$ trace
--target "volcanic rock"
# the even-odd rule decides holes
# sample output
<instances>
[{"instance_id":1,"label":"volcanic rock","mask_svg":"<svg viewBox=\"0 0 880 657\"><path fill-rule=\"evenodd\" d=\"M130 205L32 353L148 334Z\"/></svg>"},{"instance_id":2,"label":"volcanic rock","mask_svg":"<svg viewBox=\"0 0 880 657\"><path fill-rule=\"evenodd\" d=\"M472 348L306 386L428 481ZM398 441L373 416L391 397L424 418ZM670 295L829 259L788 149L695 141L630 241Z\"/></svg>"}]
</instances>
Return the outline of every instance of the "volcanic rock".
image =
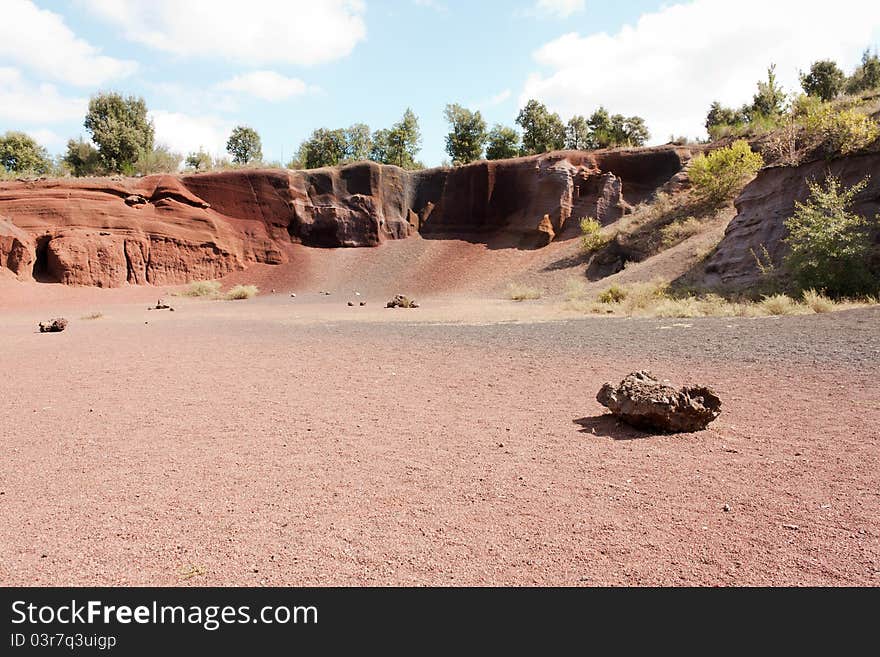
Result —
<instances>
[{"instance_id":1,"label":"volcanic rock","mask_svg":"<svg viewBox=\"0 0 880 657\"><path fill-rule=\"evenodd\" d=\"M386 308L418 308L419 304L405 296L398 294L386 303Z\"/></svg>"},{"instance_id":2,"label":"volcanic rock","mask_svg":"<svg viewBox=\"0 0 880 657\"><path fill-rule=\"evenodd\" d=\"M673 433L701 431L720 414L721 400L712 389L702 386L688 386L677 389L660 381L644 370L627 375L617 387L610 383L605 383L597 395L597 401L626 423L636 427Z\"/></svg>"},{"instance_id":3,"label":"volcanic rock","mask_svg":"<svg viewBox=\"0 0 880 657\"><path fill-rule=\"evenodd\" d=\"M39 330L41 333L52 332L60 332L65 330L68 323L65 318L57 318L44 322L39 322Z\"/></svg>"}]
</instances>

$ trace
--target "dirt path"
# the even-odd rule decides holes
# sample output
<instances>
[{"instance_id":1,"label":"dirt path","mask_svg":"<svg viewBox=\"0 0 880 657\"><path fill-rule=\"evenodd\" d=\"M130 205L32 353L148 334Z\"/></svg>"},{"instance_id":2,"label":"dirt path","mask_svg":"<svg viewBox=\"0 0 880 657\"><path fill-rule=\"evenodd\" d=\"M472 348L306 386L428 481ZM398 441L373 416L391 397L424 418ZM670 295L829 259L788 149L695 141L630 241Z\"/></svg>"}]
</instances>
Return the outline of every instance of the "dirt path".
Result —
<instances>
[{"instance_id":1,"label":"dirt path","mask_svg":"<svg viewBox=\"0 0 880 657\"><path fill-rule=\"evenodd\" d=\"M873 309L821 316L768 319L628 320L597 318L562 320L550 307L445 301L441 312L367 309L355 319L340 299L292 304L279 296L240 303L185 303L173 314L115 305L100 320L77 320L61 335L36 335L33 311L6 312L0 323L0 423L5 455L0 466L0 581L4 584L306 585L391 584L785 584L880 585L880 311ZM695 379L716 386L724 401L723 415L707 432L685 436L651 436L616 425L593 399L600 385L640 367L675 380Z\"/></svg>"}]
</instances>

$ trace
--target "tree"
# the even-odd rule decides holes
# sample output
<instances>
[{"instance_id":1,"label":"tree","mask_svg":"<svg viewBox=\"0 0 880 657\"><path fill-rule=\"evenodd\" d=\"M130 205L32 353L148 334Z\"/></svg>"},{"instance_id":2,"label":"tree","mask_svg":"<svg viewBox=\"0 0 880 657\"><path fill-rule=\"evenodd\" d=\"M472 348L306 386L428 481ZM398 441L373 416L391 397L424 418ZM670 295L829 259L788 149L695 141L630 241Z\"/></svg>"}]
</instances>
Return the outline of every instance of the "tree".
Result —
<instances>
[{"instance_id":1,"label":"tree","mask_svg":"<svg viewBox=\"0 0 880 657\"><path fill-rule=\"evenodd\" d=\"M400 121L396 123L389 129L377 130L373 135L370 159L385 164L391 164L408 169L420 168L420 164L415 158L421 147L421 136L417 116L408 108Z\"/></svg>"},{"instance_id":2,"label":"tree","mask_svg":"<svg viewBox=\"0 0 880 657\"><path fill-rule=\"evenodd\" d=\"M36 142L33 138L22 132L14 131L7 131L0 139L0 164L7 172L44 174L51 169L52 163L46 150Z\"/></svg>"},{"instance_id":3,"label":"tree","mask_svg":"<svg viewBox=\"0 0 880 657\"><path fill-rule=\"evenodd\" d=\"M486 124L479 111L473 112L457 104L450 104L445 107L444 115L451 128L446 137L446 151L452 159L454 165L466 164L478 160L482 155L484 146L488 137Z\"/></svg>"},{"instance_id":4,"label":"tree","mask_svg":"<svg viewBox=\"0 0 880 657\"><path fill-rule=\"evenodd\" d=\"M784 222L789 233L785 240L791 251L785 261L801 289L822 290L833 296L853 295L874 293L878 288L878 272L870 269L872 245L870 221L852 212L851 207L855 198L866 186L867 178L846 189L839 179L829 174L822 185L810 180L808 184L810 196L805 203L796 202L794 215Z\"/></svg>"},{"instance_id":5,"label":"tree","mask_svg":"<svg viewBox=\"0 0 880 657\"><path fill-rule=\"evenodd\" d=\"M234 128L227 142L226 150L232 157L233 164L244 165L254 161L258 161L262 160L261 140L258 133L253 129L249 127L240 125Z\"/></svg>"},{"instance_id":6,"label":"tree","mask_svg":"<svg viewBox=\"0 0 880 657\"><path fill-rule=\"evenodd\" d=\"M572 150L588 150L594 147L590 137L590 127L586 119L580 115L576 115L571 118L566 126L566 135L565 148Z\"/></svg>"},{"instance_id":7,"label":"tree","mask_svg":"<svg viewBox=\"0 0 880 657\"><path fill-rule=\"evenodd\" d=\"M344 130L345 152L345 160L350 162L361 161L369 159L372 144L369 126L362 123L356 123Z\"/></svg>"},{"instance_id":8,"label":"tree","mask_svg":"<svg viewBox=\"0 0 880 657\"><path fill-rule=\"evenodd\" d=\"M520 139L519 135L515 129L499 124L495 124L489 133L487 138L486 155L487 159L491 160L506 159L515 157L519 154L520 146Z\"/></svg>"},{"instance_id":9,"label":"tree","mask_svg":"<svg viewBox=\"0 0 880 657\"><path fill-rule=\"evenodd\" d=\"M851 94L856 94L878 88L880 88L880 59L876 52L872 54L870 50L866 50L863 54L861 64L847 81L846 86L846 93Z\"/></svg>"},{"instance_id":10,"label":"tree","mask_svg":"<svg viewBox=\"0 0 880 657\"><path fill-rule=\"evenodd\" d=\"M614 130L610 114L604 107L600 106L589 118L588 123L590 130L590 140L593 148L607 148L614 145Z\"/></svg>"},{"instance_id":11,"label":"tree","mask_svg":"<svg viewBox=\"0 0 880 657\"><path fill-rule=\"evenodd\" d=\"M845 86L846 76L833 60L821 60L815 62L811 65L809 73L800 75L800 79L803 90L809 96L818 97L827 102L837 97Z\"/></svg>"},{"instance_id":12,"label":"tree","mask_svg":"<svg viewBox=\"0 0 880 657\"><path fill-rule=\"evenodd\" d=\"M545 105L532 98L520 111L515 122L523 129L522 146L523 154L539 154L564 148L566 138L565 127L558 114L549 112Z\"/></svg>"},{"instance_id":13,"label":"tree","mask_svg":"<svg viewBox=\"0 0 880 657\"><path fill-rule=\"evenodd\" d=\"M69 168L74 176L78 177L98 175L102 175L104 172L102 161L98 150L90 143L80 138L77 140L69 140L67 144L67 149L66 153L62 159L62 163Z\"/></svg>"},{"instance_id":14,"label":"tree","mask_svg":"<svg viewBox=\"0 0 880 657\"><path fill-rule=\"evenodd\" d=\"M771 64L767 71L767 80L757 82L758 92L754 95L751 110L753 115L767 117L777 116L782 113L786 99L786 95L780 86L777 84L775 72L776 64Z\"/></svg>"},{"instance_id":15,"label":"tree","mask_svg":"<svg viewBox=\"0 0 880 657\"><path fill-rule=\"evenodd\" d=\"M622 140L621 145L637 147L643 146L650 138L650 133L643 118L638 116L624 118L622 132Z\"/></svg>"},{"instance_id":16,"label":"tree","mask_svg":"<svg viewBox=\"0 0 880 657\"><path fill-rule=\"evenodd\" d=\"M341 129L332 130L321 128L314 131L310 137L301 144L297 158L303 168L310 169L339 165L346 158L346 138L345 131Z\"/></svg>"},{"instance_id":17,"label":"tree","mask_svg":"<svg viewBox=\"0 0 880 657\"><path fill-rule=\"evenodd\" d=\"M592 148L610 148L624 146L642 146L650 138L650 134L646 126L643 118L637 116L625 117L620 114L610 115L604 107L600 107L591 116L587 123L590 129L589 142Z\"/></svg>"},{"instance_id":18,"label":"tree","mask_svg":"<svg viewBox=\"0 0 880 657\"><path fill-rule=\"evenodd\" d=\"M211 155L202 149L198 150L200 151L191 152L186 156L185 163L186 167L195 171L206 171L212 168L213 162Z\"/></svg>"},{"instance_id":19,"label":"tree","mask_svg":"<svg viewBox=\"0 0 880 657\"><path fill-rule=\"evenodd\" d=\"M125 98L119 94L111 92L97 95L91 98L84 125L91 135L91 139L97 146L102 164L108 171L119 172L130 170L142 152L153 151L154 129L152 122L148 119L146 103L143 98L131 96Z\"/></svg>"},{"instance_id":20,"label":"tree","mask_svg":"<svg viewBox=\"0 0 880 657\"><path fill-rule=\"evenodd\" d=\"M706 119L705 126L711 136L714 128L725 126L745 125L749 120L749 110L745 107L738 110L722 106L718 101L712 103Z\"/></svg>"},{"instance_id":21,"label":"tree","mask_svg":"<svg viewBox=\"0 0 880 657\"><path fill-rule=\"evenodd\" d=\"M178 153L174 153L166 146L160 145L149 151L142 151L138 158L133 164L133 173L140 175L147 175L157 173L173 173L178 172L183 156Z\"/></svg>"}]
</instances>

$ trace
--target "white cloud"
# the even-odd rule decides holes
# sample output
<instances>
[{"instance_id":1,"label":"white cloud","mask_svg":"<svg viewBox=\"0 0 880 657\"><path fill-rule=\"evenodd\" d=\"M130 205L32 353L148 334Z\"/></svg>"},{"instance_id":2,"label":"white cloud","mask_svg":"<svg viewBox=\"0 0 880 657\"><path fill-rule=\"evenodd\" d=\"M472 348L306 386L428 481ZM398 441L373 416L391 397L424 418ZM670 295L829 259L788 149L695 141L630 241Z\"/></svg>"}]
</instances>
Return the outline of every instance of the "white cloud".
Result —
<instances>
[{"instance_id":1,"label":"white cloud","mask_svg":"<svg viewBox=\"0 0 880 657\"><path fill-rule=\"evenodd\" d=\"M0 120L28 123L51 123L77 120L82 121L88 108L88 98L71 98L63 96L53 84L34 84L26 81L18 69L10 67L0 67Z\"/></svg>"},{"instance_id":2,"label":"white cloud","mask_svg":"<svg viewBox=\"0 0 880 657\"><path fill-rule=\"evenodd\" d=\"M75 35L67 26L60 15L37 7L29 0L4 0L0 25L0 58L25 66L42 75L79 86L98 86L108 81L130 75L137 69L137 62L117 59L100 54L100 50Z\"/></svg>"},{"instance_id":3,"label":"white cloud","mask_svg":"<svg viewBox=\"0 0 880 657\"><path fill-rule=\"evenodd\" d=\"M46 147L48 151L55 152L60 151L67 141L60 135L52 130L43 128L37 129L29 129L25 132L38 142L41 146Z\"/></svg>"},{"instance_id":4,"label":"white cloud","mask_svg":"<svg viewBox=\"0 0 880 657\"><path fill-rule=\"evenodd\" d=\"M504 90L488 98L483 99L475 103L474 104L476 108L481 110L498 106L505 102L511 97L512 93L510 89L504 89Z\"/></svg>"},{"instance_id":5,"label":"white cloud","mask_svg":"<svg viewBox=\"0 0 880 657\"><path fill-rule=\"evenodd\" d=\"M157 144L165 145L173 151L183 154L203 149L213 156L225 156L226 152L225 148L226 142L235 124L219 117L207 115L202 116L161 110L156 110L149 113L155 127L155 140Z\"/></svg>"},{"instance_id":6,"label":"white cloud","mask_svg":"<svg viewBox=\"0 0 880 657\"><path fill-rule=\"evenodd\" d=\"M712 100L735 106L751 101L758 79L765 77L768 65L776 62L778 79L788 91L799 91L798 71L823 58L833 58L847 70L855 66L863 49L875 42L880 32L880 4L874 0L838 0L830 12L826 4L785 0L740 0L734 9L726 0L697 0L691 3L674 5L641 16L634 26L626 26L614 35L600 33L584 36L572 32L548 43L533 54L537 62L550 70L547 74L535 73L528 78L519 101L537 97L565 118L574 114L588 114L601 104L614 113L645 116L655 142L663 142L670 134L692 136L703 134L704 117Z\"/></svg>"},{"instance_id":7,"label":"white cloud","mask_svg":"<svg viewBox=\"0 0 880 657\"><path fill-rule=\"evenodd\" d=\"M254 65L273 63L309 65L332 61L347 56L366 35L366 26L363 17L365 7L362 0L249 0L245 3L206 0L80 0L90 11L120 28L127 39L166 52L183 56L218 57Z\"/></svg>"},{"instance_id":8,"label":"white cloud","mask_svg":"<svg viewBox=\"0 0 880 657\"><path fill-rule=\"evenodd\" d=\"M559 18L566 18L585 9L585 0L537 0L534 7L534 13L541 15L550 15Z\"/></svg>"},{"instance_id":9,"label":"white cloud","mask_svg":"<svg viewBox=\"0 0 880 657\"><path fill-rule=\"evenodd\" d=\"M273 71L262 70L236 76L216 85L217 90L243 93L264 100L273 102L282 100L309 92L310 88L300 79L287 77Z\"/></svg>"}]
</instances>

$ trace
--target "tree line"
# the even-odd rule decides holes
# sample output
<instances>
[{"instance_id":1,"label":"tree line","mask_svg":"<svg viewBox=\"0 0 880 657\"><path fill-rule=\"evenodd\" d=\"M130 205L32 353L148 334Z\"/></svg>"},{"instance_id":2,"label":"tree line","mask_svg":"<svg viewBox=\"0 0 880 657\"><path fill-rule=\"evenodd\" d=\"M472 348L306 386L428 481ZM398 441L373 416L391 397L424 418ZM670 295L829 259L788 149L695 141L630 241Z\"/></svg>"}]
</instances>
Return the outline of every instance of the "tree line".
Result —
<instances>
[{"instance_id":1,"label":"tree line","mask_svg":"<svg viewBox=\"0 0 880 657\"><path fill-rule=\"evenodd\" d=\"M92 96L83 125L90 137L69 140L64 154L55 162L34 139L22 132L11 131L0 137L0 164L7 172L83 176L118 174L141 175L179 170L182 161L188 170L202 171L229 166L264 164L260 134L250 126L239 125L233 129L226 144L229 159L216 160L204 149L188 153L185 157L155 143L155 130L143 98L110 92ZM601 106L588 118L577 114L566 123L538 100L529 100L515 120L521 131L498 123L489 129L481 114L457 104L446 105L444 115L450 128L446 138L446 151L455 167L484 158L494 160L564 149L583 150L623 146L641 146L648 140L649 133L642 118L612 115ZM310 169L366 160L412 169L425 167L417 158L423 142L418 118L411 108L407 108L400 120L389 127L372 131L366 124L356 123L346 128L319 128L301 143L295 155L285 166L294 169Z\"/></svg>"}]
</instances>

